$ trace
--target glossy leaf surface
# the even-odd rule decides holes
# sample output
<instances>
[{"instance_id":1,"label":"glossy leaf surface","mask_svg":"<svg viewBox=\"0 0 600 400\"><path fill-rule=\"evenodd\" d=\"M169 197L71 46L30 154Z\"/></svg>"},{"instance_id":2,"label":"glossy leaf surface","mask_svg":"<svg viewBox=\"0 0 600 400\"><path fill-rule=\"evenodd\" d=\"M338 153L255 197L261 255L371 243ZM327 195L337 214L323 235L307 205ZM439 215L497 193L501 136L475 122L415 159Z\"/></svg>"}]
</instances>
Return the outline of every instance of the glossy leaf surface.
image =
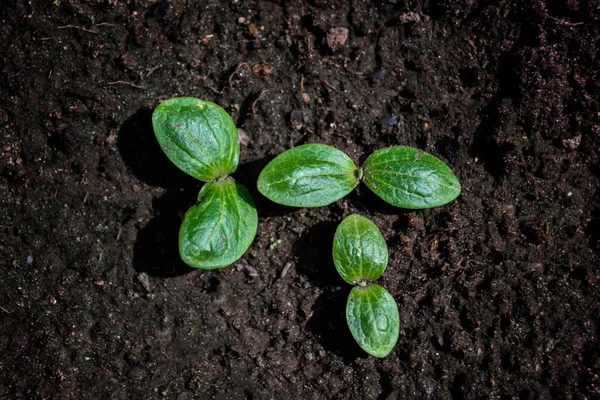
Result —
<instances>
[{"instance_id":1,"label":"glossy leaf surface","mask_svg":"<svg viewBox=\"0 0 600 400\"><path fill-rule=\"evenodd\" d=\"M384 273L388 260L388 249L382 234L374 223L368 219L357 214L353 214L344 219L337 229L334 237L333 256L335 267L342 278L351 285L363 280L376 280Z\"/></svg>"},{"instance_id":2,"label":"glossy leaf surface","mask_svg":"<svg viewBox=\"0 0 600 400\"><path fill-rule=\"evenodd\" d=\"M349 296L346 309L346 317L349 328L354 338L362 349L371 355L382 358L388 355L394 347L398 339L400 326L398 308L394 298L382 287L374 283L365 287L354 287Z\"/></svg>"},{"instance_id":3,"label":"glossy leaf surface","mask_svg":"<svg viewBox=\"0 0 600 400\"><path fill-rule=\"evenodd\" d=\"M324 206L334 202L345 196L358 184L357 169L352 160L343 152L333 147L321 144L306 144L283 152L274 159L264 168L259 177L257 185L258 189L264 196L277 203L289 206L302 207L313 207Z\"/></svg>"},{"instance_id":4,"label":"glossy leaf surface","mask_svg":"<svg viewBox=\"0 0 600 400\"><path fill-rule=\"evenodd\" d=\"M220 176L232 173L236 170L238 164L240 148L237 139L237 130L230 116L220 107L213 103L190 97L181 97L167 100L163 102L155 109L152 119L154 131L161 148L170 160L180 169L190 175L202 181L211 181Z\"/></svg>"},{"instance_id":5,"label":"glossy leaf surface","mask_svg":"<svg viewBox=\"0 0 600 400\"><path fill-rule=\"evenodd\" d=\"M415 148L404 146L393 146L376 151L367 159L362 167L364 182L371 190L385 201L395 206L410 209L419 209L435 207L448 203L457 197L460 193L461 189L459 181L447 165L436 157Z\"/></svg>"},{"instance_id":6,"label":"glossy leaf surface","mask_svg":"<svg viewBox=\"0 0 600 400\"><path fill-rule=\"evenodd\" d=\"M258 223L257 212L250 194L244 186L235 183L230 177L222 181L206 183L202 188L198 197L199 202L188 210L181 226L179 236L179 249L182 260L192 267L206 269L213 269L222 267L232 264L242 256L248 248L255 237Z\"/></svg>"}]
</instances>

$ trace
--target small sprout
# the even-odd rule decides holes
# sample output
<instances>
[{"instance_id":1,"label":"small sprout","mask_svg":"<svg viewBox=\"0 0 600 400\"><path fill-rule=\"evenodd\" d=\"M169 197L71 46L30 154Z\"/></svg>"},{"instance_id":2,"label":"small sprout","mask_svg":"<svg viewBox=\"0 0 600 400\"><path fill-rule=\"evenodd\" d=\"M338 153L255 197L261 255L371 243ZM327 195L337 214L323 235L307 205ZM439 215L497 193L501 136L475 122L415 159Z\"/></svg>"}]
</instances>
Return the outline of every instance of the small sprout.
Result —
<instances>
[{"instance_id":1,"label":"small sprout","mask_svg":"<svg viewBox=\"0 0 600 400\"><path fill-rule=\"evenodd\" d=\"M348 298L346 309L346 317L349 328L354 338L361 348L370 354L381 358L387 356L395 346L399 335L399 316L397 304L391 295L382 287L371 282L381 277L387 265L388 257L388 252L386 244L377 226L367 218L354 214L344 219L337 229L334 237L333 256L335 267L342 278L347 282L355 285Z\"/></svg>"},{"instance_id":2,"label":"small sprout","mask_svg":"<svg viewBox=\"0 0 600 400\"><path fill-rule=\"evenodd\" d=\"M377 195L387 202L395 206L410 209L430 208L443 205L455 199L462 192L459 181L447 165L437 158L418 149L406 146L394 146L379 150L370 155L361 168L357 168L351 159L344 153L332 147L321 144L307 144L283 152L269 163L260 174L257 185L259 191L266 197L276 203L296 207L315 207L328 205L346 196L362 181Z\"/></svg>"},{"instance_id":3,"label":"small sprout","mask_svg":"<svg viewBox=\"0 0 600 400\"><path fill-rule=\"evenodd\" d=\"M184 97L170 99L160 104L153 113L152 121L156 137L161 147L169 159L183 171L199 180L207 182L199 192L197 204L191 207L186 213L179 232L179 250L182 260L194 268L211 269L219 268L232 264L242 256L251 244L256 234L258 219L257 213L252 197L245 187L236 183L229 175L237 169L239 159L240 147L238 141L238 132L230 116L218 105L195 98Z\"/></svg>"},{"instance_id":4,"label":"small sprout","mask_svg":"<svg viewBox=\"0 0 600 400\"><path fill-rule=\"evenodd\" d=\"M271 237L269 248L271 250L275 249L281 242L281 239L274 240L276 239L272 238Z\"/></svg>"}]
</instances>

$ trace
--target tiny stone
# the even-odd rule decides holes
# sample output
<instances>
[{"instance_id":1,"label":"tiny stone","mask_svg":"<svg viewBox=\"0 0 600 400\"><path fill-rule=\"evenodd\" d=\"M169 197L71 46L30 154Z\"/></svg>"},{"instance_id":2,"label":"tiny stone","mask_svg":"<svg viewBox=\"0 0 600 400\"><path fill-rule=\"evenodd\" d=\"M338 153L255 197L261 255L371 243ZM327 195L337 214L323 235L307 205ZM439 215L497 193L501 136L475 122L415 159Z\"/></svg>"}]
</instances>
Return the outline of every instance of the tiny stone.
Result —
<instances>
[{"instance_id":1,"label":"tiny stone","mask_svg":"<svg viewBox=\"0 0 600 400\"><path fill-rule=\"evenodd\" d=\"M280 278L284 278L287 274L289 270L293 264L293 262L289 261L291 262L286 263L286 264L282 270L281 275L280 273Z\"/></svg>"},{"instance_id":2,"label":"tiny stone","mask_svg":"<svg viewBox=\"0 0 600 400\"><path fill-rule=\"evenodd\" d=\"M244 268L246 272L250 277L254 277L258 276L256 269L251 266L246 264L245 266L244 264Z\"/></svg>"},{"instance_id":3,"label":"tiny stone","mask_svg":"<svg viewBox=\"0 0 600 400\"><path fill-rule=\"evenodd\" d=\"M397 123L397 118L394 116L390 116L392 117L383 118L381 121L384 125L391 126L397 126L398 122Z\"/></svg>"},{"instance_id":4,"label":"tiny stone","mask_svg":"<svg viewBox=\"0 0 600 400\"><path fill-rule=\"evenodd\" d=\"M26 262L29 266L30 265L33 263L34 259L32 255L28 255L30 256L27 256Z\"/></svg>"},{"instance_id":5,"label":"tiny stone","mask_svg":"<svg viewBox=\"0 0 600 400\"><path fill-rule=\"evenodd\" d=\"M579 134L574 137L569 139L563 139L562 142L563 146L567 149L574 150L578 148L581 142L582 136Z\"/></svg>"},{"instance_id":6,"label":"tiny stone","mask_svg":"<svg viewBox=\"0 0 600 400\"><path fill-rule=\"evenodd\" d=\"M341 48L345 43L348 37L349 32L347 28L337 27L338 28L333 28L328 31L326 39L327 44L332 51L335 51Z\"/></svg>"},{"instance_id":7,"label":"tiny stone","mask_svg":"<svg viewBox=\"0 0 600 400\"><path fill-rule=\"evenodd\" d=\"M143 287L147 292L150 292L152 288L151 289L151 284L149 278L149 277L146 273L142 273L137 276L138 281Z\"/></svg>"},{"instance_id":8,"label":"tiny stone","mask_svg":"<svg viewBox=\"0 0 600 400\"><path fill-rule=\"evenodd\" d=\"M247 20L243 17L239 17L237 21L239 25L240 24L244 24L246 21Z\"/></svg>"},{"instance_id":9,"label":"tiny stone","mask_svg":"<svg viewBox=\"0 0 600 400\"><path fill-rule=\"evenodd\" d=\"M238 142L243 145L246 146L251 142L251 139L247 132L243 129L242 128L238 128L237 130L238 134Z\"/></svg>"},{"instance_id":10,"label":"tiny stone","mask_svg":"<svg viewBox=\"0 0 600 400\"><path fill-rule=\"evenodd\" d=\"M421 18L419 14L418 14L414 12L410 11L408 12L403 14L399 16L399 22L403 24L409 22L420 22Z\"/></svg>"}]
</instances>

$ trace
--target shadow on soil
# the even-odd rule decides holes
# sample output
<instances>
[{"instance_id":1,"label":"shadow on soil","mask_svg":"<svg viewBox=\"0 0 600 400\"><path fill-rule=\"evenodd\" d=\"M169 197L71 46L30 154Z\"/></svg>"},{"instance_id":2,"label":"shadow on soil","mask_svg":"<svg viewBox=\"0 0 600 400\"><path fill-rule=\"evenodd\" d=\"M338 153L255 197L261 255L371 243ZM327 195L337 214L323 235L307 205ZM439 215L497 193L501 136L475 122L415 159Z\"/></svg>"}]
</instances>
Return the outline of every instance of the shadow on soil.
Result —
<instances>
[{"instance_id":1,"label":"shadow on soil","mask_svg":"<svg viewBox=\"0 0 600 400\"><path fill-rule=\"evenodd\" d=\"M183 275L193 271L194 269L186 265L179 256L178 245L179 228L185 211L194 204L197 194L197 190L188 189L180 191L170 190L160 197L153 200L154 217L148 222L146 226L138 231L137 238L134 248L133 261L134 269L138 272L144 272L151 276L162 277L171 277Z\"/></svg>"},{"instance_id":2,"label":"shadow on soil","mask_svg":"<svg viewBox=\"0 0 600 400\"><path fill-rule=\"evenodd\" d=\"M294 246L293 251L294 255L299 261L299 272L305 275L311 283L323 289L323 293L317 300L311 311L312 315L308 321L307 328L317 339L326 351L334 353L344 358L344 362L350 362L364 354L353 339L347 325L345 318L345 309L348 295L352 287L344 282L337 272L333 263L332 250L334 234L338 224L337 222L319 222L304 233Z\"/></svg>"},{"instance_id":3,"label":"shadow on soil","mask_svg":"<svg viewBox=\"0 0 600 400\"><path fill-rule=\"evenodd\" d=\"M153 200L154 217L138 232L133 255L133 267L138 272L144 272L151 276L168 277L183 275L194 270L181 261L178 252L178 238L179 226L185 212L195 201L201 183L181 171L170 162L158 144L152 128L152 110L143 107L125 121L118 132L117 147L125 164L137 179L150 185L165 188L168 192Z\"/></svg>"},{"instance_id":4,"label":"shadow on soil","mask_svg":"<svg viewBox=\"0 0 600 400\"><path fill-rule=\"evenodd\" d=\"M323 294L318 298L312 310L312 316L308 321L306 327L308 331L312 333L323 347L325 351L333 353L343 358L345 364L351 363L359 358L367 358L366 352L362 351L350 333L345 316L346 302L351 289L351 285L347 285L340 288L331 288L331 290L325 290Z\"/></svg>"},{"instance_id":5,"label":"shadow on soil","mask_svg":"<svg viewBox=\"0 0 600 400\"><path fill-rule=\"evenodd\" d=\"M176 167L165 155L158 143L154 134L152 124L152 110L143 107L125 121L118 132L117 147L126 166L140 180L150 185L169 189L196 186L199 182Z\"/></svg>"}]
</instances>

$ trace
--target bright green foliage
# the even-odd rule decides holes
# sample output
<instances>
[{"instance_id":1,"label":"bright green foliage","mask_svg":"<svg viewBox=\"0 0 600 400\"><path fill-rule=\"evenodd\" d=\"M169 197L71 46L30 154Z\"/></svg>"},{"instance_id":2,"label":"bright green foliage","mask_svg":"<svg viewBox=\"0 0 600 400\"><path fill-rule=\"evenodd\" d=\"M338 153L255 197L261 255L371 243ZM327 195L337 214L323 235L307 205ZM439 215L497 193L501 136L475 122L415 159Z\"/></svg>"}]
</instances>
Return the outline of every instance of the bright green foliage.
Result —
<instances>
[{"instance_id":1,"label":"bright green foliage","mask_svg":"<svg viewBox=\"0 0 600 400\"><path fill-rule=\"evenodd\" d=\"M241 257L249 247L256 233L258 220L257 213L254 203L248 191L242 185L236 184L232 179L228 178L222 181L206 183L202 188L198 197L198 203L187 211L179 232L179 246L181 259L192 267L206 269L220 268L231 264Z\"/></svg>"},{"instance_id":2,"label":"bright green foliage","mask_svg":"<svg viewBox=\"0 0 600 400\"><path fill-rule=\"evenodd\" d=\"M417 209L436 207L450 202L460 194L461 188L457 178L447 165L437 158L412 147L402 146L393 146L376 151L366 160L362 167L364 182L370 189L385 201L395 206L404 208Z\"/></svg>"},{"instance_id":3,"label":"bright green foliage","mask_svg":"<svg viewBox=\"0 0 600 400\"><path fill-rule=\"evenodd\" d=\"M240 149L237 139L237 130L230 116L220 107L213 103L194 98L183 97L169 99L159 105L153 113L152 121L156 137L161 147L169 159L183 171L200 180L207 182L202 188L198 196L198 203L188 210L182 223L179 235L179 249L182 260L192 267L206 269L220 268L232 264L243 255L250 245L256 234L258 220L256 208L249 192L227 175L237 170Z\"/></svg>"},{"instance_id":4,"label":"bright green foliage","mask_svg":"<svg viewBox=\"0 0 600 400\"><path fill-rule=\"evenodd\" d=\"M348 325L353 336L362 349L368 353L377 357L386 357L396 344L399 333L399 317L398 308L394 299L383 287L370 282L381 277L387 265L388 257L388 252L386 244L377 226L367 218L354 214L344 219L337 229L334 237L333 252L334 263L338 272L346 282L356 285L349 294L346 310L346 316Z\"/></svg>"},{"instance_id":5,"label":"bright green foliage","mask_svg":"<svg viewBox=\"0 0 600 400\"><path fill-rule=\"evenodd\" d=\"M393 297L382 287L376 284L371 284L364 287L359 286L353 288L349 296L346 309L346 317L349 328L354 338L362 349L374 356L382 358L388 355L394 347L398 339L399 333L399 314L397 305Z\"/></svg>"},{"instance_id":6,"label":"bright green foliage","mask_svg":"<svg viewBox=\"0 0 600 400\"><path fill-rule=\"evenodd\" d=\"M315 207L327 205L336 201L350 193L359 183L357 168L351 159L343 152L333 147L321 144L306 144L283 152L274 159L264 168L259 177L257 184L258 189L264 196L277 203L290 206L303 207Z\"/></svg>"},{"instance_id":7,"label":"bright green foliage","mask_svg":"<svg viewBox=\"0 0 600 400\"><path fill-rule=\"evenodd\" d=\"M229 174L236 170L238 163L240 148L237 139L237 130L230 116L220 107L213 103L189 97L167 99L155 109L152 119L153 126L157 140L167 156L178 168L197 179L204 181L211 181L221 176Z\"/></svg>"},{"instance_id":8,"label":"bright green foliage","mask_svg":"<svg viewBox=\"0 0 600 400\"><path fill-rule=\"evenodd\" d=\"M351 284L356 284L362 281L372 281L381 277L387 265L388 259L388 251L384 238L375 224L368 219L357 214L353 214L344 219L337 229L335 234L333 248L333 257L335 266L342 279Z\"/></svg>"},{"instance_id":9,"label":"bright green foliage","mask_svg":"<svg viewBox=\"0 0 600 400\"><path fill-rule=\"evenodd\" d=\"M459 181L447 165L437 158L418 149L406 146L394 146L379 150L372 154L358 171L350 158L344 153L332 147L321 144L308 144L283 152L266 166L259 177L257 186L260 192L274 202L285 205L300 207L314 207L328 205L347 195L358 183L361 178L371 190L385 201L397 207L416 209L436 207L450 202L460 194L461 188Z\"/></svg>"}]
</instances>

